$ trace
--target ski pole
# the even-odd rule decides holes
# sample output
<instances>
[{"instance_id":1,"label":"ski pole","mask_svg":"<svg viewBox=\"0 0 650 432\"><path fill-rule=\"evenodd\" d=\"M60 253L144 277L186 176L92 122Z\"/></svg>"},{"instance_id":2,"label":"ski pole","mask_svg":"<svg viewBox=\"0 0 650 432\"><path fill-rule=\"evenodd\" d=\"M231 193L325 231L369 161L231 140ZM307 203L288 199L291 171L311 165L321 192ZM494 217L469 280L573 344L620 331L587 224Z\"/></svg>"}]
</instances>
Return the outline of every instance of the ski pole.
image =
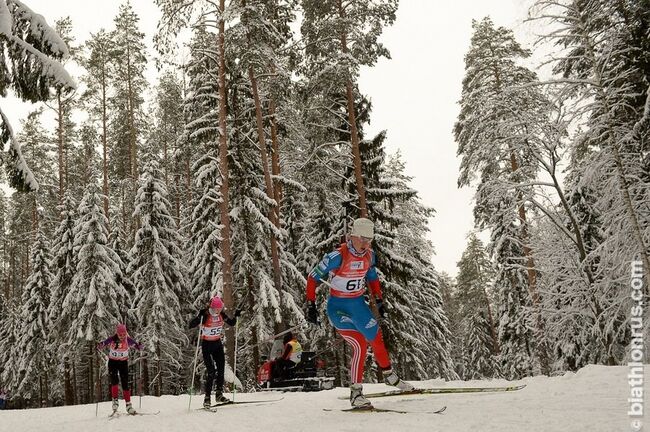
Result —
<instances>
[{"instance_id":1,"label":"ski pole","mask_svg":"<svg viewBox=\"0 0 650 432\"><path fill-rule=\"evenodd\" d=\"M196 372L196 368L198 353L200 338L202 331L203 314L201 317L197 339L194 362L192 377L190 393L188 408L188 413L191 409L191 404L192 394L194 391L194 380Z\"/></svg>"},{"instance_id":2,"label":"ski pole","mask_svg":"<svg viewBox=\"0 0 650 432\"><path fill-rule=\"evenodd\" d=\"M259 343L255 345L257 345L271 341L277 338L278 337L297 329L303 327L304 323L301 323L286 330L276 334L262 341L258 342Z\"/></svg>"},{"instance_id":3,"label":"ski pole","mask_svg":"<svg viewBox=\"0 0 650 432\"><path fill-rule=\"evenodd\" d=\"M97 377L96 394L95 396L96 400L96 418L98 415L99 397L101 393L100 386L100 381L101 375L99 369L99 362L96 356L95 355L98 371Z\"/></svg>"},{"instance_id":4,"label":"ski pole","mask_svg":"<svg viewBox=\"0 0 650 432\"><path fill-rule=\"evenodd\" d=\"M143 379L142 364L140 360L144 357L141 356L138 361L137 364L138 369L139 373L139 409L141 409L142 403L142 395Z\"/></svg>"},{"instance_id":5,"label":"ski pole","mask_svg":"<svg viewBox=\"0 0 650 432\"><path fill-rule=\"evenodd\" d=\"M239 320L238 318L235 324L235 340L234 355L233 376L233 402L235 402L236 392L237 386L236 388L236 384L237 376L236 378L237 364L237 360L238 332Z\"/></svg>"}]
</instances>

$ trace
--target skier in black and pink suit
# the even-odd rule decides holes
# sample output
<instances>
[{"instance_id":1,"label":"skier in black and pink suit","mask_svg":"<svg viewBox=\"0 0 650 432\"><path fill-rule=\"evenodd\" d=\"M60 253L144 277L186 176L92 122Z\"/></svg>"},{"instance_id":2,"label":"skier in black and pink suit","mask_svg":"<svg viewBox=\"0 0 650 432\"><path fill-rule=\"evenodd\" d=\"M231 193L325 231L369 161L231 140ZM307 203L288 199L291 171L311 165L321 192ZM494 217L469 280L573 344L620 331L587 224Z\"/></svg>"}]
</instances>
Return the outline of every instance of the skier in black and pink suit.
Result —
<instances>
[{"instance_id":1,"label":"skier in black and pink suit","mask_svg":"<svg viewBox=\"0 0 650 432\"><path fill-rule=\"evenodd\" d=\"M384 376L384 382L405 391L412 390L412 385L400 379L392 369L388 353L385 347L381 330L364 297L366 282L375 297L380 315L385 315L380 284L375 267L376 257L370 246L374 235L374 224L370 219L360 218L354 221L352 232L348 239L335 251L325 255L319 264L310 273L307 280L308 321L317 323L318 316L315 304L317 284L331 275L329 294L327 304L327 312L330 322L351 347L353 351L351 363L351 387L350 402L353 407L369 407L372 403L363 395L362 388L363 375L368 343L372 348L375 359Z\"/></svg>"},{"instance_id":2,"label":"skier in black and pink suit","mask_svg":"<svg viewBox=\"0 0 650 432\"><path fill-rule=\"evenodd\" d=\"M121 380L123 396L126 404L127 413L131 414L136 414L131 402L128 375L128 364L129 348L134 348L141 351L143 346L128 336L127 329L125 324L118 324L116 327L116 334L97 344L97 349L100 351L107 347L109 348L108 359L108 367L111 383L112 408L114 412L118 409L119 404L118 399L118 384Z\"/></svg>"},{"instance_id":3,"label":"skier in black and pink suit","mask_svg":"<svg viewBox=\"0 0 650 432\"><path fill-rule=\"evenodd\" d=\"M225 364L224 348L222 342L223 327L225 323L233 327L242 311L238 309L235 311L234 318L231 318L223 312L224 304L220 297L216 296L211 299L209 307L199 311L198 315L190 321L189 328L193 328L201 324L201 340L202 352L207 374L205 384L205 390L204 407L211 407L211 394L213 382L216 377L216 394L215 398L217 403L227 403L231 401L223 395Z\"/></svg>"}]
</instances>

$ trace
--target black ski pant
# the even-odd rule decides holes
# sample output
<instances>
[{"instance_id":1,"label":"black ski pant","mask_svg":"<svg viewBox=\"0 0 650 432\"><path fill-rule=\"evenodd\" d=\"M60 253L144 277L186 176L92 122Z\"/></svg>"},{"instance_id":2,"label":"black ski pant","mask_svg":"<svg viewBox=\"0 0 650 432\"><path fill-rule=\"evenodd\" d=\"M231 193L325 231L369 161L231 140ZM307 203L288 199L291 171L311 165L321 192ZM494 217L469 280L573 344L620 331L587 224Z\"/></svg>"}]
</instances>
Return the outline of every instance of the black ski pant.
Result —
<instances>
[{"instance_id":1,"label":"black ski pant","mask_svg":"<svg viewBox=\"0 0 650 432\"><path fill-rule=\"evenodd\" d=\"M128 361L124 360L115 360L109 359L108 364L108 370L109 372L111 385L117 385L121 380L122 391L129 390L128 367Z\"/></svg>"},{"instance_id":2,"label":"black ski pant","mask_svg":"<svg viewBox=\"0 0 650 432\"><path fill-rule=\"evenodd\" d=\"M213 382L216 377L216 393L223 393L224 379L225 359L224 348L221 340L211 341L202 340L202 351L204 363L206 367L206 371L205 394L206 398L210 397L212 390Z\"/></svg>"}]
</instances>

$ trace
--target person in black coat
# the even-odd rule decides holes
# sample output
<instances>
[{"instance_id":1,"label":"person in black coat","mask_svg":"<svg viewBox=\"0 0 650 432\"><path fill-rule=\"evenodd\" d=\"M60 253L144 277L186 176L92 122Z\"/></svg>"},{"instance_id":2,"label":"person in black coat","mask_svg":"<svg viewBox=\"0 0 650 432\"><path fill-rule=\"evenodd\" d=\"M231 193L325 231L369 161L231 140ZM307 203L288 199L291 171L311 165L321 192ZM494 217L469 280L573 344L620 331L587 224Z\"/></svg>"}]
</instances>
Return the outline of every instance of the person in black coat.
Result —
<instances>
[{"instance_id":1,"label":"person in black coat","mask_svg":"<svg viewBox=\"0 0 650 432\"><path fill-rule=\"evenodd\" d=\"M209 307L199 311L197 316L189 322L189 328L193 328L197 326L201 325L201 344L203 357L207 372L206 376L204 406L211 407L211 395L213 384L216 378L215 398L217 403L226 403L231 401L223 395L225 360L224 348L222 341L224 324L234 326L242 310L236 309L233 319L223 312L224 304L220 297L216 296L211 299Z\"/></svg>"}]
</instances>

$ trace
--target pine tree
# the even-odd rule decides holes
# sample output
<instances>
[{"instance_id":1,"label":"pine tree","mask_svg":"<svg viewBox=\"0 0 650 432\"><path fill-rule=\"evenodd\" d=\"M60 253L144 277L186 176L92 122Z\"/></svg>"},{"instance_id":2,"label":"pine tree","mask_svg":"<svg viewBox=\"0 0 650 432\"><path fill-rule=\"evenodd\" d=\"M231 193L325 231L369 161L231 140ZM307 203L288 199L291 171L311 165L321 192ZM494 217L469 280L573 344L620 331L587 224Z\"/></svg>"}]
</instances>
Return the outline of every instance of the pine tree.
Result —
<instances>
[{"instance_id":1,"label":"pine tree","mask_svg":"<svg viewBox=\"0 0 650 432\"><path fill-rule=\"evenodd\" d=\"M91 34L90 38L85 45L85 57L81 62L87 72L82 79L87 88L82 97L83 102L92 122L97 125L97 129L101 130L102 152L102 192L105 197L104 202L104 213L109 216L109 196L108 164L109 145L110 141L108 135L110 130L108 124L109 120L108 103L111 97L111 75L114 71L111 65L114 55L113 44L113 33L107 33L104 29L100 29L96 34Z\"/></svg>"},{"instance_id":2,"label":"pine tree","mask_svg":"<svg viewBox=\"0 0 650 432\"><path fill-rule=\"evenodd\" d=\"M134 180L138 178L138 150L141 137L139 134L145 122L142 107L144 101L143 96L147 84L143 74L146 64L146 48L144 44L144 35L139 29L139 18L128 1L120 6L118 14L114 19L115 29L111 36L113 42L110 81L115 92L110 100L113 110L113 122L116 148L112 149L111 165L115 164L117 178L123 179L130 178Z\"/></svg>"},{"instance_id":3,"label":"pine tree","mask_svg":"<svg viewBox=\"0 0 650 432\"><path fill-rule=\"evenodd\" d=\"M66 186L69 182L68 156L75 153L74 144L74 124L71 114L77 102L76 97L76 92L71 92L65 95L62 89L57 89L56 98L47 106L54 111L56 118L56 129L55 129L58 158L58 197L61 202ZM74 45L75 40L72 34L72 22L69 16L55 21L55 29L68 48L70 56L62 61L62 65L66 66L67 60L78 58L78 47Z\"/></svg>"},{"instance_id":4,"label":"pine tree","mask_svg":"<svg viewBox=\"0 0 650 432\"><path fill-rule=\"evenodd\" d=\"M49 379L52 369L50 345L51 337L48 310L50 299L50 288L53 278L50 268L51 262L49 244L42 231L39 230L36 235L36 242L33 249L31 261L32 272L26 282L22 297L22 306L21 313L22 321L20 337L17 342L20 356L17 360L20 380L15 393L28 399L34 399L38 398L36 406L45 406L50 397L49 386Z\"/></svg>"},{"instance_id":5,"label":"pine tree","mask_svg":"<svg viewBox=\"0 0 650 432\"><path fill-rule=\"evenodd\" d=\"M458 186L469 186L475 178L479 179L474 210L476 225L480 228L492 228L492 242L499 250L494 256L501 271L509 273L519 272L521 268L525 269L527 278L524 282L530 296L536 318L533 322L537 330L536 348L543 374L549 372L549 361L544 336L544 324L540 314L536 272L530 239L529 209L525 198L532 195L532 189L522 185L535 180L538 167L525 144L528 137L526 124L519 112L534 112L546 106L545 100L535 91L525 85L536 81L535 73L515 63L517 59L529 57L530 52L522 48L514 38L511 31L502 27L496 27L488 17L478 22L474 20L471 46L465 58L466 66L460 112L454 131L459 153L462 157ZM514 285L514 281L519 282L519 276L511 275L500 283L497 276L498 289L505 289L504 281L509 280L513 289L518 291L520 287ZM519 256L507 256L504 252L522 252ZM512 246L501 247L505 243L513 243ZM505 237L496 237L498 232ZM518 106L517 110L512 110L512 106Z\"/></svg>"},{"instance_id":6,"label":"pine tree","mask_svg":"<svg viewBox=\"0 0 650 432\"><path fill-rule=\"evenodd\" d=\"M388 51L378 40L384 27L394 22L398 0L383 0L371 3L363 2L351 2L345 3L341 0L320 1L316 0L303 0L304 21L301 28L306 44L306 57L311 68L312 76L318 76L321 85L339 85L342 93L345 87L345 106L350 134L356 190L359 201L359 217L367 217L367 210L360 151L360 135L357 129L358 122L355 108L357 97L354 91L354 85L361 66L373 66L381 56L389 57Z\"/></svg>"},{"instance_id":7,"label":"pine tree","mask_svg":"<svg viewBox=\"0 0 650 432\"><path fill-rule=\"evenodd\" d=\"M162 147L155 150L162 155L161 167L163 174L163 179L167 188L170 192L170 198L175 198L175 217L180 219L180 201L187 202L187 196L184 160L188 156L181 148L177 148L177 142L181 137L184 128L182 84L173 72L167 70L162 75L156 90L156 105L154 119L154 127L149 138L151 145Z\"/></svg>"}]
</instances>

